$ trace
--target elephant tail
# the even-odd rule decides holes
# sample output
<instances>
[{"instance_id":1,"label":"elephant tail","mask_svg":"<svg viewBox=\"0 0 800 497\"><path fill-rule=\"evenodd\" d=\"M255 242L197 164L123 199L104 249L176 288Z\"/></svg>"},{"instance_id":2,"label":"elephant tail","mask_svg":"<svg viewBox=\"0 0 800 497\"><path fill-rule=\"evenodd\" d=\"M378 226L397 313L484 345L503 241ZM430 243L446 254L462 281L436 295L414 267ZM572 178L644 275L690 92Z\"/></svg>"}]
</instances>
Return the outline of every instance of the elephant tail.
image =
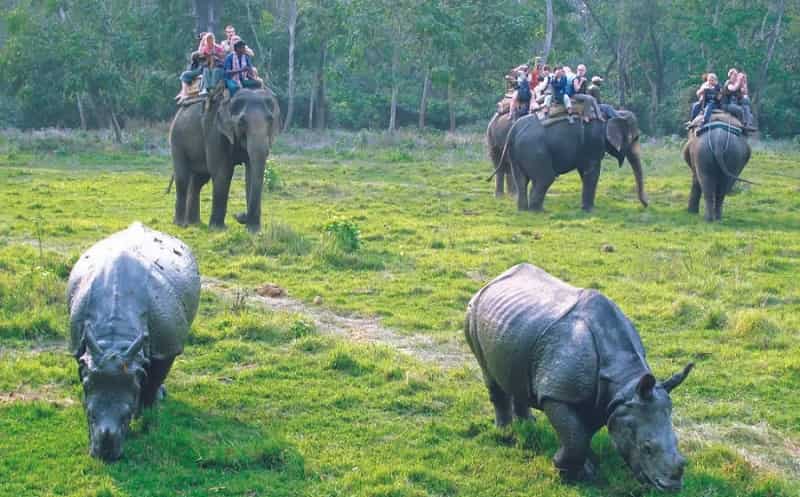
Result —
<instances>
[{"instance_id":1,"label":"elephant tail","mask_svg":"<svg viewBox=\"0 0 800 497\"><path fill-rule=\"evenodd\" d=\"M526 118L530 116L523 116L522 118L518 118L511 127L508 132L506 138L499 161L497 166L490 177L487 178L487 181L491 181L491 180L497 173L500 169L504 167L504 160L508 152L508 148L512 134L517 125ZM509 168L513 178L514 175L514 170L510 155L509 155Z\"/></svg>"},{"instance_id":2,"label":"elephant tail","mask_svg":"<svg viewBox=\"0 0 800 497\"><path fill-rule=\"evenodd\" d=\"M174 181L174 173L173 173L170 179L167 189L166 188L165 194L169 194L171 191L172 186Z\"/></svg>"},{"instance_id":3,"label":"elephant tail","mask_svg":"<svg viewBox=\"0 0 800 497\"><path fill-rule=\"evenodd\" d=\"M713 131L706 133L706 142L716 163L722 172L731 179L734 180L728 189L732 188L735 181L739 181L750 184L756 185L759 184L743 178L742 178L734 174L728 169L724 156L727 150L727 146L723 148L717 147L715 148L712 144L712 137L715 133ZM728 138L729 140L731 135L728 132Z\"/></svg>"}]
</instances>

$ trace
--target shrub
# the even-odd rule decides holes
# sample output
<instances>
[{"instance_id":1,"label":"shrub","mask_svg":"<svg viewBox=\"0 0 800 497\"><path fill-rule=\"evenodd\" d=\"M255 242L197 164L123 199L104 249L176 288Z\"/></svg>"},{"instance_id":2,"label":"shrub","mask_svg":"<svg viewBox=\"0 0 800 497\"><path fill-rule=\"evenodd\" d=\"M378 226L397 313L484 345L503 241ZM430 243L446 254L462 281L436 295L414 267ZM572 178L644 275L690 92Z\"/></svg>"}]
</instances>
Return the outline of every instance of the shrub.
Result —
<instances>
[{"instance_id":1,"label":"shrub","mask_svg":"<svg viewBox=\"0 0 800 497\"><path fill-rule=\"evenodd\" d=\"M349 253L357 251L361 246L360 230L354 221L337 217L324 226L324 230L327 236L333 240L337 248Z\"/></svg>"},{"instance_id":2,"label":"shrub","mask_svg":"<svg viewBox=\"0 0 800 497\"><path fill-rule=\"evenodd\" d=\"M271 164L265 169L264 183L267 189L267 191L272 192L280 190L282 183L280 176L278 172L275 167Z\"/></svg>"}]
</instances>

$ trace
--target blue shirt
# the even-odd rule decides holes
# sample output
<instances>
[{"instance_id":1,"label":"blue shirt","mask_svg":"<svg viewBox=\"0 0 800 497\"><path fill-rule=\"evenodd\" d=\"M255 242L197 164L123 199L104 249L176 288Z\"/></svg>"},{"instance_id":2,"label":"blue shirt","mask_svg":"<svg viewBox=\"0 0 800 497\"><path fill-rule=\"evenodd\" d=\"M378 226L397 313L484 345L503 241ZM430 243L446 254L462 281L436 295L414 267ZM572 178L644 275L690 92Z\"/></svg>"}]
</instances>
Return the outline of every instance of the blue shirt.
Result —
<instances>
[{"instance_id":1,"label":"blue shirt","mask_svg":"<svg viewBox=\"0 0 800 497\"><path fill-rule=\"evenodd\" d=\"M246 67L252 68L253 67L249 56L245 54L237 55L236 52L231 52L226 58L224 63L225 79L230 80L234 79L235 75L231 73L234 69L234 57L239 57L240 68L243 69ZM241 73L241 79L249 79L249 75L245 72Z\"/></svg>"},{"instance_id":2,"label":"blue shirt","mask_svg":"<svg viewBox=\"0 0 800 497\"><path fill-rule=\"evenodd\" d=\"M567 86L568 84L566 75L560 77L554 78L552 83L553 95L555 101L559 103L563 100L564 96L567 92Z\"/></svg>"}]
</instances>

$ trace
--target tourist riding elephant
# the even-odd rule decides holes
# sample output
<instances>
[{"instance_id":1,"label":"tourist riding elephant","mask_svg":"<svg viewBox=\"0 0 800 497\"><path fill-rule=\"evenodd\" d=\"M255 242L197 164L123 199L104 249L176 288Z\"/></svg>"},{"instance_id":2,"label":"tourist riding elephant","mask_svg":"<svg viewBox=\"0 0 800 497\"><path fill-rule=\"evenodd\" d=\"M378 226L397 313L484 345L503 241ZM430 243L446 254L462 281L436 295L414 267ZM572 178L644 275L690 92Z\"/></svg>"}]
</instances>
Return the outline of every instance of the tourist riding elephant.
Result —
<instances>
[{"instance_id":1,"label":"tourist riding elephant","mask_svg":"<svg viewBox=\"0 0 800 497\"><path fill-rule=\"evenodd\" d=\"M546 126L533 114L519 119L509 132L507 150L517 188L518 210L542 210L545 194L557 176L577 168L583 184L582 207L586 212L593 209L601 162L606 152L617 158L620 166L626 157L633 170L639 201L647 208L648 202L644 187L639 140L639 129L635 115L628 111L619 111L619 116L606 121L594 120L588 123L580 121L570 123L565 119ZM534 182L529 201L528 182Z\"/></svg>"},{"instance_id":2,"label":"tourist riding elephant","mask_svg":"<svg viewBox=\"0 0 800 497\"><path fill-rule=\"evenodd\" d=\"M509 131L513 124L511 117L511 112L504 114L500 114L496 113L490 121L487 128L486 137L489 154L495 169L496 181L495 197L502 197L504 193L504 182L509 194L512 195L516 193L516 186L513 181L507 156L503 158L503 150ZM502 167L500 167L500 160L503 159Z\"/></svg>"},{"instance_id":3,"label":"tourist riding elephant","mask_svg":"<svg viewBox=\"0 0 800 497\"><path fill-rule=\"evenodd\" d=\"M280 128L280 110L274 94L267 89L257 90L242 89L232 98L226 101L214 100L205 111L203 101L180 108L174 118L170 130L170 141L176 188L175 223L182 226L199 223L199 200L201 188L211 179L213 183L212 208L209 225L214 228L224 228L230 185L235 165L244 163L246 170L246 213L237 214L235 219L252 231L258 231L261 226L261 199L266 160L275 136Z\"/></svg>"},{"instance_id":4,"label":"tourist riding elephant","mask_svg":"<svg viewBox=\"0 0 800 497\"><path fill-rule=\"evenodd\" d=\"M722 208L725 197L730 191L737 180L742 180L738 176L749 161L751 150L747 139L739 133L732 132L735 128L715 127L698 136L691 130L689 138L683 149L683 157L692 172L692 185L687 209L691 213L698 213L701 193L705 200L705 221L721 220Z\"/></svg>"}]
</instances>

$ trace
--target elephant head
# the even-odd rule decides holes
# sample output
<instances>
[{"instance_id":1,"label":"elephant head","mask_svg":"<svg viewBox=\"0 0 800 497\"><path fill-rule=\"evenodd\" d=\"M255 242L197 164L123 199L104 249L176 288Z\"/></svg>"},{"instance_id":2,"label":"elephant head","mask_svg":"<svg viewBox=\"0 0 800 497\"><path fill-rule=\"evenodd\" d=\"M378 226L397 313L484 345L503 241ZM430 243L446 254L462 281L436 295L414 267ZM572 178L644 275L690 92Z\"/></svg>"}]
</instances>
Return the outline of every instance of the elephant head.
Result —
<instances>
[{"instance_id":1,"label":"elephant head","mask_svg":"<svg viewBox=\"0 0 800 497\"><path fill-rule=\"evenodd\" d=\"M255 90L241 89L227 103L221 103L217 111L214 125L217 131L222 134L230 145L234 162L246 153L246 190L247 212L236 215L237 221L246 225L252 231L259 231L261 223L261 199L266 160L275 137L281 128L280 110L277 100L269 89Z\"/></svg>"},{"instance_id":2,"label":"elephant head","mask_svg":"<svg viewBox=\"0 0 800 497\"><path fill-rule=\"evenodd\" d=\"M639 130L636 118L632 112L624 111L619 111L619 116L608 120L606 124L606 137L607 151L618 160L620 167L626 157L630 164L635 177L638 197L643 206L648 207L648 198L645 191L641 161L641 150L639 140Z\"/></svg>"}]
</instances>

